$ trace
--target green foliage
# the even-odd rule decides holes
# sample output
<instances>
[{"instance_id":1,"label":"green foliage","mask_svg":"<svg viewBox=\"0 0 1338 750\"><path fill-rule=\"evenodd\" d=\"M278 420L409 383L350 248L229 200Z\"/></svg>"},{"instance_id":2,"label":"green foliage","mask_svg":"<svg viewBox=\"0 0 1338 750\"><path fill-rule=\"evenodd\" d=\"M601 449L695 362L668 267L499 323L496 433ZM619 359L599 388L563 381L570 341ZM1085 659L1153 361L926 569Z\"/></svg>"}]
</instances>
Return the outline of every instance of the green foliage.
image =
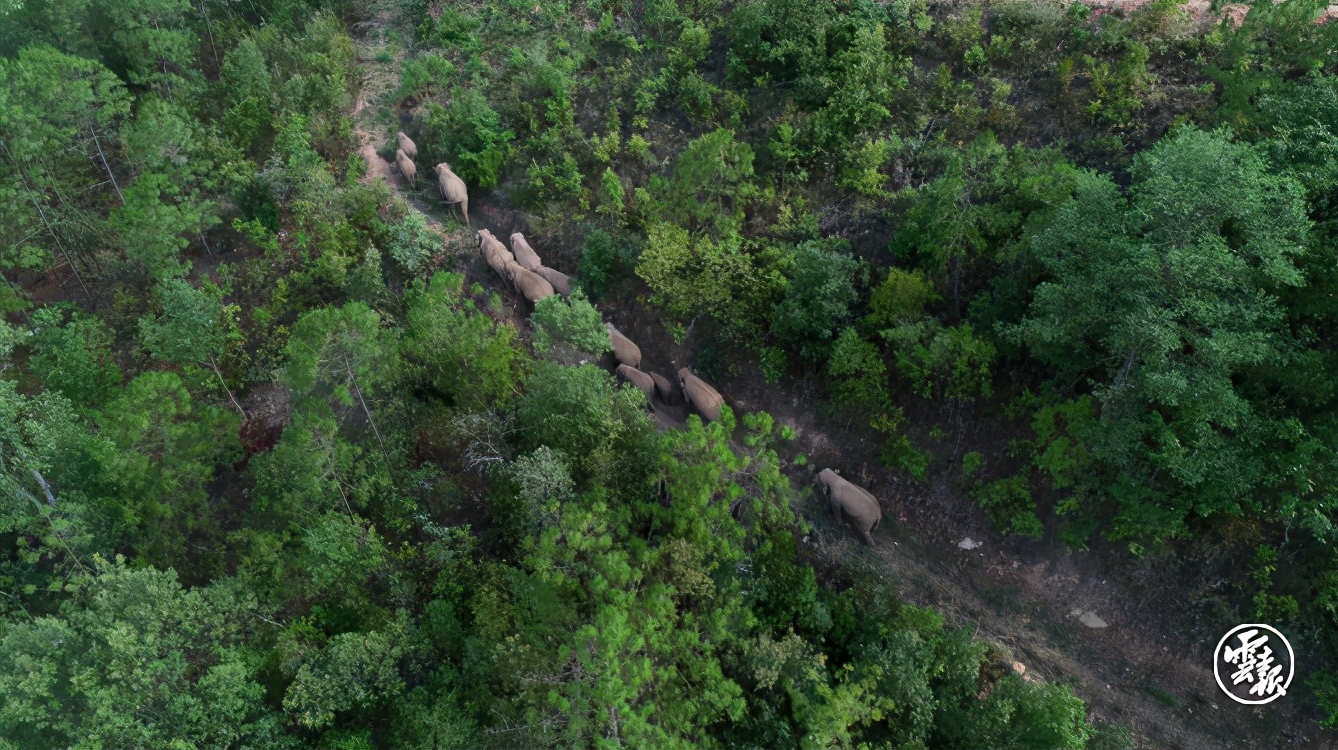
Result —
<instances>
[{"instance_id":1,"label":"green foliage","mask_svg":"<svg viewBox=\"0 0 1338 750\"><path fill-rule=\"evenodd\" d=\"M570 462L580 478L612 469L617 444L651 429L642 405L644 399L640 392L630 388L619 388L609 374L593 365L568 367L546 362L535 362L532 373L524 380L524 394L517 402L517 417L524 436L522 444L530 449L546 446L559 453Z\"/></svg>"},{"instance_id":2,"label":"green foliage","mask_svg":"<svg viewBox=\"0 0 1338 750\"><path fill-rule=\"evenodd\" d=\"M498 185L502 163L509 156L514 133L503 128L500 116L477 89L456 88L452 92L450 107L443 107L433 102L427 103L418 141L423 164L449 163L454 171L469 185L486 190Z\"/></svg>"},{"instance_id":3,"label":"green foliage","mask_svg":"<svg viewBox=\"0 0 1338 750\"><path fill-rule=\"evenodd\" d=\"M984 460L983 456L980 452L972 451L963 455L961 471L964 478L969 478L980 472L984 465Z\"/></svg>"},{"instance_id":4,"label":"green foliage","mask_svg":"<svg viewBox=\"0 0 1338 750\"><path fill-rule=\"evenodd\" d=\"M423 56L407 59L402 63L401 81L398 93L398 99L419 99L442 91L455 77L456 69L449 61L438 55L431 54Z\"/></svg>"},{"instance_id":5,"label":"green foliage","mask_svg":"<svg viewBox=\"0 0 1338 750\"><path fill-rule=\"evenodd\" d=\"M828 364L828 374L833 380L833 397L837 405L853 409L877 412L885 409L892 403L887 388L887 370L881 354L875 345L863 339L854 328L846 328L841 332L834 345Z\"/></svg>"},{"instance_id":6,"label":"green foliage","mask_svg":"<svg viewBox=\"0 0 1338 750\"><path fill-rule=\"evenodd\" d=\"M811 361L822 361L830 351L838 330L848 322L850 310L859 300L854 284L860 268L856 259L814 243L804 243L794 249L789 259L788 283L785 295L773 310L772 333L784 343L798 350L801 357Z\"/></svg>"},{"instance_id":7,"label":"green foliage","mask_svg":"<svg viewBox=\"0 0 1338 750\"><path fill-rule=\"evenodd\" d=\"M534 326L534 343L537 351L546 351L555 345L567 345L578 352L597 358L612 349L609 334L598 311L577 291L569 299L554 295L537 302L531 320Z\"/></svg>"},{"instance_id":8,"label":"green foliage","mask_svg":"<svg viewBox=\"0 0 1338 750\"><path fill-rule=\"evenodd\" d=\"M655 209L660 219L694 231L713 230L717 236L724 237L737 230L742 220L743 204L756 193L750 182L753 175L753 150L746 144L736 140L734 132L726 129L718 129L689 143L677 160L668 179L653 177L648 190L655 200Z\"/></svg>"},{"instance_id":9,"label":"green foliage","mask_svg":"<svg viewBox=\"0 0 1338 750\"><path fill-rule=\"evenodd\" d=\"M877 329L893 328L903 324L916 322L922 318L928 305L938 300L938 296L922 271L909 272L892 266L888 271L888 276L871 294L868 301L869 313L865 320L866 324Z\"/></svg>"},{"instance_id":10,"label":"green foliage","mask_svg":"<svg viewBox=\"0 0 1338 750\"><path fill-rule=\"evenodd\" d=\"M1257 446L1281 438L1267 408L1234 382L1245 372L1281 365L1289 355L1276 295L1304 282L1294 260L1302 256L1309 228L1299 185L1270 173L1256 149L1229 141L1224 134L1185 129L1138 158L1128 201L1108 179L1085 175L1077 196L1060 209L1053 224L1031 243L1050 277L1036 288L1029 317L1014 330L1035 355L1069 373L1089 373L1099 378L1102 430L1095 432L1087 450L1141 488L1127 498L1120 533L1160 537L1178 532L1187 513L1235 512L1260 502L1255 493L1267 472ZM1166 499L1151 500L1153 488Z\"/></svg>"},{"instance_id":11,"label":"green foliage","mask_svg":"<svg viewBox=\"0 0 1338 750\"><path fill-rule=\"evenodd\" d=\"M52 742L65 746L165 747L175 745L287 745L282 720L267 705L263 677L249 645L267 612L242 590L226 582L189 590L179 585L175 572L130 568L120 563L101 563L84 588L65 601L59 612L8 624L0 633L0 682L5 698L0 704L0 733L16 747L44 746Z\"/></svg>"},{"instance_id":12,"label":"green foliage","mask_svg":"<svg viewBox=\"0 0 1338 750\"><path fill-rule=\"evenodd\" d=\"M201 290L180 279L168 278L159 282L154 290L161 315L142 317L139 321L140 337L145 346L153 356L164 361L180 364L198 363L218 357L228 337L228 326L224 316L235 312L235 308L223 306L221 289L208 286Z\"/></svg>"},{"instance_id":13,"label":"green foliage","mask_svg":"<svg viewBox=\"0 0 1338 750\"><path fill-rule=\"evenodd\" d=\"M897 361L899 371L910 381L915 392L926 398L962 400L971 400L978 394L986 398L992 395L990 367L997 353L991 343L975 335L969 323L957 327L939 328L920 340L900 340Z\"/></svg>"},{"instance_id":14,"label":"green foliage","mask_svg":"<svg viewBox=\"0 0 1338 750\"><path fill-rule=\"evenodd\" d=\"M66 321L66 310L58 306L50 306L37 311L32 315L33 333L26 343L32 352L27 365L41 380L46 390L60 394L75 404L87 408L95 408L105 403L122 383L123 373L116 363L112 348L113 334L101 320L78 311L70 311L70 317Z\"/></svg>"},{"instance_id":15,"label":"green foliage","mask_svg":"<svg viewBox=\"0 0 1338 750\"><path fill-rule=\"evenodd\" d=\"M996 531L1002 534L1017 534L1039 539L1044 530L1036 514L1036 505L1026 478L1022 476L1015 476L978 484L971 494L973 498L989 516Z\"/></svg>"},{"instance_id":16,"label":"green foliage","mask_svg":"<svg viewBox=\"0 0 1338 750\"><path fill-rule=\"evenodd\" d=\"M403 219L392 223L388 229L390 255L406 273L415 274L421 266L425 266L441 245L441 237L427 226L425 216L417 210L407 209Z\"/></svg>"},{"instance_id":17,"label":"green foliage","mask_svg":"<svg viewBox=\"0 0 1338 750\"><path fill-rule=\"evenodd\" d=\"M514 392L516 380L525 361L518 334L511 325L497 323L477 308L473 300L464 296L463 275L437 272L426 285L416 284L407 295L402 344L404 375L409 383L431 388L434 394L452 404L466 406L507 398Z\"/></svg>"}]
</instances>

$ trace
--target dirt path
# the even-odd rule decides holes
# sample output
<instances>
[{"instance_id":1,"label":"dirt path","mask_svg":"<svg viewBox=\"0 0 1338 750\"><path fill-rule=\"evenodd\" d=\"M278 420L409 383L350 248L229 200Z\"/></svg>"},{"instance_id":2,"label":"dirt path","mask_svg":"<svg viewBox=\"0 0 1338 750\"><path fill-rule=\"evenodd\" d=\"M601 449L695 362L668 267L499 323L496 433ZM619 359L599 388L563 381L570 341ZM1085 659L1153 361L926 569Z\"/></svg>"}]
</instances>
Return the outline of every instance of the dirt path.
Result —
<instances>
[{"instance_id":1,"label":"dirt path","mask_svg":"<svg viewBox=\"0 0 1338 750\"><path fill-rule=\"evenodd\" d=\"M887 521L876 535L877 548L866 551L828 520L817 502L809 498L800 509L816 529L804 543L815 557L829 560L857 558L896 578L901 596L914 603L934 607L1001 648L1025 677L1067 684L1088 703L1093 718L1131 728L1140 748L1338 747L1333 732L1322 732L1293 706L1274 704L1265 710L1247 710L1224 699L1211 675L1211 641L1184 635L1186 610L1175 611L1176 591L1150 591L1147 576L1119 556L1068 552L1060 545L1029 544L996 536L948 471L919 483L881 467L873 442L817 417L811 387L801 380L765 387L759 372L744 372L722 378L718 385L736 411L764 410L799 434L788 454L805 453L810 467L837 466L883 499ZM430 227L442 235L444 246L465 259L471 279L502 291L512 302L516 322L524 327L523 307L473 254L473 237L421 182L418 190L410 190L395 167L376 152L397 126L401 112L393 97L404 52L389 40L390 11L382 11L374 21L354 30L365 79L353 112L369 183L380 179L426 217ZM655 312L638 303L609 303L601 312L642 346L644 368L671 376L677 367L693 363L693 341L675 344ZM487 227L501 238L526 227L522 215L473 195L473 229ZM686 410L661 404L656 418L665 428L681 424ZM536 248L559 246L559 238L538 237ZM805 482L808 469L793 471L795 481ZM974 425L956 424L970 438ZM563 270L558 252L552 264Z\"/></svg>"}]
</instances>

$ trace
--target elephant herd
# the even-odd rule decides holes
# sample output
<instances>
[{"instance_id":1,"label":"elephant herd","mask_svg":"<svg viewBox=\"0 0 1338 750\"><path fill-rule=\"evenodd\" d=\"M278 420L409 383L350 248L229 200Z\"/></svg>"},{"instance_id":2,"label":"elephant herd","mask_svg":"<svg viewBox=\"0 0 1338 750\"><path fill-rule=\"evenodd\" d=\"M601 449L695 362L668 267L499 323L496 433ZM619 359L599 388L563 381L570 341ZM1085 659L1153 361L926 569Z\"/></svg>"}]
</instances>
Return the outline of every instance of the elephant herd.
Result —
<instances>
[{"instance_id":1,"label":"elephant herd","mask_svg":"<svg viewBox=\"0 0 1338 750\"><path fill-rule=\"evenodd\" d=\"M718 391L686 368L678 368L676 384L660 373L640 370L642 358L640 348L612 324L606 322L619 379L642 391L652 410L656 398L669 405L685 403L705 421L711 422L719 419L724 400ZM532 304L556 293L566 296L571 292L571 278L543 264L541 258L520 232L512 233L510 250L487 229L476 231L478 246L489 266ZM872 532L883 518L880 504L872 494L842 477L828 467L817 474L814 479L828 501L831 513L851 525L866 545L873 546ZM467 187L445 162L435 165L440 195L446 205L459 204L464 223L469 226ZM416 187L416 145L404 132L399 132L396 163L407 181Z\"/></svg>"},{"instance_id":2,"label":"elephant herd","mask_svg":"<svg viewBox=\"0 0 1338 750\"><path fill-rule=\"evenodd\" d=\"M468 192L464 181L454 173L448 163L444 162L435 165L434 170L438 178L438 187L441 198L446 205L459 205L464 224L469 227L468 206ZM397 133L399 147L396 152L395 158L397 166L411 186L416 187L416 165L414 161L418 152L416 145L403 131Z\"/></svg>"}]
</instances>

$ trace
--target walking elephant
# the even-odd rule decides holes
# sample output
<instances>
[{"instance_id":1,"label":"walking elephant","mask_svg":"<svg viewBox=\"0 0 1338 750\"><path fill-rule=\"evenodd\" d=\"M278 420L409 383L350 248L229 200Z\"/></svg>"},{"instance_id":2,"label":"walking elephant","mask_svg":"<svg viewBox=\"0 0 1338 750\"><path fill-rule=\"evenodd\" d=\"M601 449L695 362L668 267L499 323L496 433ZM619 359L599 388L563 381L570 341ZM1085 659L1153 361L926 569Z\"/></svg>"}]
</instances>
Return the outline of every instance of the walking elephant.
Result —
<instances>
[{"instance_id":1,"label":"walking elephant","mask_svg":"<svg viewBox=\"0 0 1338 750\"><path fill-rule=\"evenodd\" d=\"M833 470L829 468L821 471L815 479L821 484L828 501L831 512L838 518L844 518L853 525L863 542L870 547L874 544L871 533L880 523L882 516L881 508L876 498L866 490L846 480Z\"/></svg>"},{"instance_id":2,"label":"walking elephant","mask_svg":"<svg viewBox=\"0 0 1338 750\"><path fill-rule=\"evenodd\" d=\"M405 150L401 149L396 151L396 163L402 173L411 186L416 187L416 166Z\"/></svg>"},{"instance_id":3,"label":"walking elephant","mask_svg":"<svg viewBox=\"0 0 1338 750\"><path fill-rule=\"evenodd\" d=\"M540 266L533 271L550 283L558 293L565 297L570 295L571 288L570 283L570 277L553 269L544 266Z\"/></svg>"},{"instance_id":4,"label":"walking elephant","mask_svg":"<svg viewBox=\"0 0 1338 750\"><path fill-rule=\"evenodd\" d=\"M718 391L693 374L686 368L680 368L678 372L680 386L687 402L706 422L718 421L724 402L723 398Z\"/></svg>"},{"instance_id":5,"label":"walking elephant","mask_svg":"<svg viewBox=\"0 0 1338 750\"><path fill-rule=\"evenodd\" d=\"M542 261L526 240L522 233L517 232L510 235L511 248L519 264L529 270L535 271L542 266Z\"/></svg>"},{"instance_id":6,"label":"walking elephant","mask_svg":"<svg viewBox=\"0 0 1338 750\"><path fill-rule=\"evenodd\" d=\"M615 359L620 363L637 369L641 361L641 353L639 347L624 335L611 323L606 323L606 327L609 333L614 353Z\"/></svg>"},{"instance_id":7,"label":"walking elephant","mask_svg":"<svg viewBox=\"0 0 1338 750\"><path fill-rule=\"evenodd\" d=\"M666 377L654 371L648 373L654 384L657 397L663 402L668 405L675 406L682 403L682 398L680 390Z\"/></svg>"},{"instance_id":8,"label":"walking elephant","mask_svg":"<svg viewBox=\"0 0 1338 750\"><path fill-rule=\"evenodd\" d=\"M640 390L646 396L647 402L653 408L653 399L655 392L655 383L649 374L627 365L619 365L616 371L619 377L626 382L630 383Z\"/></svg>"},{"instance_id":9,"label":"walking elephant","mask_svg":"<svg viewBox=\"0 0 1338 750\"><path fill-rule=\"evenodd\" d=\"M459 204L462 216L467 227L469 227L468 206L468 192L464 181L451 170L450 165L444 162L436 165L434 170L438 176L438 187L444 203L448 205Z\"/></svg>"},{"instance_id":10,"label":"walking elephant","mask_svg":"<svg viewBox=\"0 0 1338 750\"><path fill-rule=\"evenodd\" d=\"M400 150L412 159L416 159L418 152L416 145L403 131L398 131L397 136Z\"/></svg>"}]
</instances>

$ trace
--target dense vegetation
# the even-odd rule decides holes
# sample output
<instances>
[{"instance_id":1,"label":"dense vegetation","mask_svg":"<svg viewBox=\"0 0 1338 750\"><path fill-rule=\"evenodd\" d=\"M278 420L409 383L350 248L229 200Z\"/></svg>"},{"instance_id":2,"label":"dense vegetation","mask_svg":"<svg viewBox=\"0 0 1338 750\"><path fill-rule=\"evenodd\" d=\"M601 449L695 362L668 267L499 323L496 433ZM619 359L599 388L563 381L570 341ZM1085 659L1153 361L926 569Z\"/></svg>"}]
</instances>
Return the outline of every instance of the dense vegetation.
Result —
<instances>
[{"instance_id":1,"label":"dense vegetation","mask_svg":"<svg viewBox=\"0 0 1338 750\"><path fill-rule=\"evenodd\" d=\"M0 747L839 746L1065 748L1120 746L1124 732L1092 723L1068 688L1020 679L993 649L932 611L907 605L866 563L823 564L807 549L789 435L762 412L661 432L645 414L641 397L586 360L609 346L593 304L644 298L675 336L698 346L700 371L816 382L821 413L879 437L884 462L914 477L954 471L1002 533L1059 534L1073 547L1116 540L1132 555L1172 555L1190 537L1250 552L1255 565L1223 602L1283 627L1309 661L1304 699L1338 722L1338 541L1335 221L1338 217L1338 23L1315 23L1324 2L1262 0L1237 24L1195 24L1174 0L1155 0L1126 15L1044 1L951 6L922 0L439 2L100 0L23 0L0 12ZM585 295L543 302L519 328L498 294L461 274L464 259L385 184L367 183L352 114L363 78L353 36L383 24L402 69L378 148L402 127L420 144L419 167L449 160L480 201L516 207L563 252ZM984 414L1016 432L1006 456L950 455L905 413L923 402ZM1306 565L1273 582L1279 548Z\"/></svg>"}]
</instances>

